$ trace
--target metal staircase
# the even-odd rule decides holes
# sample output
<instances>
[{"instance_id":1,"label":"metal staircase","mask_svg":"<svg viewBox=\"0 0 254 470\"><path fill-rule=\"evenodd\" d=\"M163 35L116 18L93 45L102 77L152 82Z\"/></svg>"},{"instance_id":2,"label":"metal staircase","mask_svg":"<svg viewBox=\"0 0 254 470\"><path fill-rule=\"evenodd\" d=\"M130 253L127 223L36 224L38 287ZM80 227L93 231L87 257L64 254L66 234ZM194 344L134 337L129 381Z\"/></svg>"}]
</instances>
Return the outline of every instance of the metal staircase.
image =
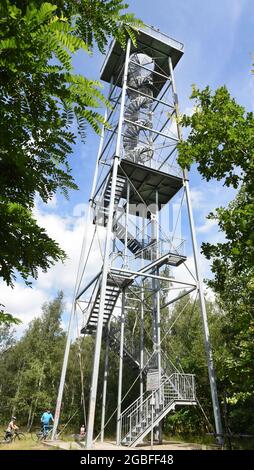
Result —
<instances>
[{"instance_id":1,"label":"metal staircase","mask_svg":"<svg viewBox=\"0 0 254 470\"><path fill-rule=\"evenodd\" d=\"M174 410L176 405L196 405L194 374L188 374L180 373L161 349L161 372L162 376L160 388L150 393L146 392L127 408L121 415L121 444L133 447L137 445L151 430L155 426L171 411ZM140 352L132 340L125 336L123 347L123 355L128 364L135 369L140 369ZM157 369L156 355L144 347L143 359L144 363L143 373L146 374L148 371ZM109 339L111 347L118 353L120 342L120 324L111 326L109 333Z\"/></svg>"},{"instance_id":2,"label":"metal staircase","mask_svg":"<svg viewBox=\"0 0 254 470\"><path fill-rule=\"evenodd\" d=\"M127 246L130 251L135 255L137 255L142 249L143 248L141 243L136 239L128 232L127 233ZM125 244L125 234L126 230L124 226L118 221L115 225L114 228L114 232L117 238L124 244Z\"/></svg>"},{"instance_id":3,"label":"metal staircase","mask_svg":"<svg viewBox=\"0 0 254 470\"><path fill-rule=\"evenodd\" d=\"M194 374L184 374L174 373L163 381L158 389L149 394L145 393L134 402L122 413L120 419L121 423L121 444L131 447L135 447L154 427L158 425L163 418L178 405L196 405Z\"/></svg>"},{"instance_id":4,"label":"metal staircase","mask_svg":"<svg viewBox=\"0 0 254 470\"><path fill-rule=\"evenodd\" d=\"M116 183L115 199L114 200L115 205L119 205L118 204L122 196L123 190L125 186L126 180L125 178L121 176L117 176ZM104 207L108 207L110 202L111 194L112 181L112 177L110 176L104 192Z\"/></svg>"},{"instance_id":5,"label":"metal staircase","mask_svg":"<svg viewBox=\"0 0 254 470\"><path fill-rule=\"evenodd\" d=\"M97 281L94 287L90 302L89 307L86 313L84 321L84 325L81 331L83 333L91 335L95 333L96 331L98 320L100 302L101 288L101 275ZM109 276L107 280L103 317L103 327L107 324L111 316L121 291L121 283L124 281L121 279L118 284L112 279Z\"/></svg>"},{"instance_id":6,"label":"metal staircase","mask_svg":"<svg viewBox=\"0 0 254 470\"><path fill-rule=\"evenodd\" d=\"M125 335L124 341L123 348L124 359L128 362L129 365L135 369L140 369L140 352L132 340ZM113 349L119 354L120 334L121 328L119 324L117 325L111 324L109 332L109 338L111 349ZM157 369L156 359L156 355L151 351L147 348L144 348L143 355L143 359L144 367L143 372L146 373L150 369ZM161 361L162 375L168 377L173 373L178 371L177 369L164 352L161 349Z\"/></svg>"},{"instance_id":7,"label":"metal staircase","mask_svg":"<svg viewBox=\"0 0 254 470\"><path fill-rule=\"evenodd\" d=\"M150 241L146 244L142 243L134 237L131 233L127 231L127 247L135 257L139 257L147 260L151 260L155 259L154 252L155 240L150 239ZM126 230L124 226L118 221L117 222L114 227L114 232L116 236L121 242L124 246L125 242L125 232Z\"/></svg>"},{"instance_id":8,"label":"metal staircase","mask_svg":"<svg viewBox=\"0 0 254 470\"><path fill-rule=\"evenodd\" d=\"M96 204L96 217L95 222L99 225L106 226L107 224L109 207L111 195L112 181L112 175L110 174L107 180L106 184L105 189L100 199ZM115 192L114 203L115 207L117 207L122 196L125 188L126 182L126 178L122 176L118 175L116 181L116 188Z\"/></svg>"},{"instance_id":9,"label":"metal staircase","mask_svg":"<svg viewBox=\"0 0 254 470\"><path fill-rule=\"evenodd\" d=\"M125 152L125 158L130 160L143 162L151 159L153 155L153 140L152 135L142 130L143 126L147 129L152 128L153 106L153 93L152 91L154 62L150 57L144 54L136 53L131 55L131 60L129 66L127 83L128 83L127 91L128 99L125 110L125 128L123 138L123 145ZM139 138L142 132L142 139Z\"/></svg>"},{"instance_id":10,"label":"metal staircase","mask_svg":"<svg viewBox=\"0 0 254 470\"><path fill-rule=\"evenodd\" d=\"M159 258L166 253L168 253L168 257L164 264L172 266L178 266L186 261L186 257L181 253L182 249L182 245L174 247L172 242L163 240L159 240L158 242L150 237L150 239L146 243L140 241L136 238L135 238L128 230L126 235L126 229L118 220L114 226L114 232L119 241L125 246L125 234L127 237L127 247L134 256L135 259L140 258L144 260L153 261ZM184 241L182 239L181 244L183 245Z\"/></svg>"},{"instance_id":11,"label":"metal staircase","mask_svg":"<svg viewBox=\"0 0 254 470\"><path fill-rule=\"evenodd\" d=\"M124 342L123 353L124 359L128 364L130 367L136 370L139 370L140 366L139 357L138 351L136 349L134 344L133 344L125 338ZM115 351L117 355L118 353L119 355L120 337L120 325L115 326L111 324L109 332L108 331L109 337L109 341L111 349Z\"/></svg>"}]
</instances>

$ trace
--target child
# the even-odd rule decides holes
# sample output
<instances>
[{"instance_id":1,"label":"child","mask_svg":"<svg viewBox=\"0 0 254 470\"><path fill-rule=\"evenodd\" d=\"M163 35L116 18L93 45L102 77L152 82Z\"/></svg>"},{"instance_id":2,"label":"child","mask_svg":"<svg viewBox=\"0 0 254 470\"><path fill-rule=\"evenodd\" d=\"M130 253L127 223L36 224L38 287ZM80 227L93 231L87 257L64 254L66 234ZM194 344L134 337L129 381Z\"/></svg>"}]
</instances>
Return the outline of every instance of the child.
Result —
<instances>
[{"instance_id":1,"label":"child","mask_svg":"<svg viewBox=\"0 0 254 470\"><path fill-rule=\"evenodd\" d=\"M80 438L84 438L86 434L86 432L85 425L83 424L80 429Z\"/></svg>"},{"instance_id":2,"label":"child","mask_svg":"<svg viewBox=\"0 0 254 470\"><path fill-rule=\"evenodd\" d=\"M10 421L7 428L5 438L11 438L15 432L16 431L19 429L17 425L16 424L16 417L13 416Z\"/></svg>"}]
</instances>

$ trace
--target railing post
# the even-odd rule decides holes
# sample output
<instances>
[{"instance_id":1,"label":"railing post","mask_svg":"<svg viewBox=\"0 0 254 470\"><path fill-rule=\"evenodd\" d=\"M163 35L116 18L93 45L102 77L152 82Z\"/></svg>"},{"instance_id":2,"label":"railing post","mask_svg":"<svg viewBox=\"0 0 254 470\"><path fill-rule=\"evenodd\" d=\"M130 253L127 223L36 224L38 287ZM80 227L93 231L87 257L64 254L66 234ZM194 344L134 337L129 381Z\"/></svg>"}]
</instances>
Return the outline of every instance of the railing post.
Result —
<instances>
[{"instance_id":1,"label":"railing post","mask_svg":"<svg viewBox=\"0 0 254 470\"><path fill-rule=\"evenodd\" d=\"M126 298L125 300L126 293L124 288L122 291L122 302L121 323L120 343L119 358L119 368L118 387L118 391L117 412L117 440L116 438L117 445L120 445L120 419L121 414L122 392L122 386L123 364L123 358L124 342L124 338L125 316L125 304Z\"/></svg>"},{"instance_id":2,"label":"railing post","mask_svg":"<svg viewBox=\"0 0 254 470\"><path fill-rule=\"evenodd\" d=\"M152 413L151 418L151 450L153 450L153 417L154 403L155 399L154 396L154 392L152 392L151 403L151 415Z\"/></svg>"},{"instance_id":3,"label":"railing post","mask_svg":"<svg viewBox=\"0 0 254 470\"><path fill-rule=\"evenodd\" d=\"M130 438L130 443L132 440L132 416L130 413L130 432L129 430Z\"/></svg>"},{"instance_id":4,"label":"railing post","mask_svg":"<svg viewBox=\"0 0 254 470\"><path fill-rule=\"evenodd\" d=\"M119 439L121 443L122 440L122 413L120 416L120 424L119 435Z\"/></svg>"},{"instance_id":5,"label":"railing post","mask_svg":"<svg viewBox=\"0 0 254 470\"><path fill-rule=\"evenodd\" d=\"M105 357L104 370L103 392L102 401L102 406L101 427L101 442L105 441L104 440L104 431L105 423L106 405L107 389L108 377L108 373L109 353L109 338L110 330L109 332L110 327L110 323L109 322L107 330L106 345Z\"/></svg>"}]
</instances>

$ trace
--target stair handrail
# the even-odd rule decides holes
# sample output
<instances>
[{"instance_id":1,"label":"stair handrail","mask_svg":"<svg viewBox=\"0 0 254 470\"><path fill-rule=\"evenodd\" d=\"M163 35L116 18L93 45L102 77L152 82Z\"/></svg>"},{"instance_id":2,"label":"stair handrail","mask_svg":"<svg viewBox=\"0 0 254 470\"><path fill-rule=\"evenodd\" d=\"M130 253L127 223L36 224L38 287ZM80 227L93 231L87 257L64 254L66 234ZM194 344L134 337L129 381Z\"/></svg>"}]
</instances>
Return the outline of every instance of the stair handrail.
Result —
<instances>
[{"instance_id":1,"label":"stair handrail","mask_svg":"<svg viewBox=\"0 0 254 470\"><path fill-rule=\"evenodd\" d=\"M110 180L111 175L112 171L112 168L110 168L103 179L98 188L97 188L95 193L93 197L93 201L96 201L96 198L104 184L105 184L103 192L99 195L98 201L101 201L106 190L108 183Z\"/></svg>"},{"instance_id":2,"label":"stair handrail","mask_svg":"<svg viewBox=\"0 0 254 470\"><path fill-rule=\"evenodd\" d=\"M160 385L157 389L152 391L145 399L144 402L142 399L141 405L138 406L143 406L145 402L149 400L153 395L155 393L159 393L161 389L165 387L165 385L170 384L176 392L176 385L174 384L174 380L176 380L180 377L185 378L194 378L194 374L183 374L173 373L171 376L166 378ZM141 397L139 397L127 408L121 413L121 417L122 416L127 412L130 407L135 405L139 400L140 402ZM187 397L184 397L182 393L181 394L179 390L177 390L178 396L178 398L182 400L187 399ZM193 387L193 398L188 397L188 399L195 399L195 390ZM148 392L144 392L142 396L143 399L143 396ZM177 380L177 386L179 382ZM130 415L129 413L128 418Z\"/></svg>"},{"instance_id":3,"label":"stair handrail","mask_svg":"<svg viewBox=\"0 0 254 470\"><path fill-rule=\"evenodd\" d=\"M146 391L140 396L125 409L121 414L121 416L128 412L128 410L140 401L143 403L143 399L146 396L145 400L144 401L145 401L147 397L147 393L149 392ZM136 407L139 408L139 406ZM129 414L128 416L130 416Z\"/></svg>"},{"instance_id":4,"label":"stair handrail","mask_svg":"<svg viewBox=\"0 0 254 470\"><path fill-rule=\"evenodd\" d=\"M95 283L92 293L91 293L89 306L85 314L84 320L84 324L83 328L85 328L89 319L91 312L96 302L98 294L100 287L101 279L101 275L99 275Z\"/></svg>"},{"instance_id":5,"label":"stair handrail","mask_svg":"<svg viewBox=\"0 0 254 470\"><path fill-rule=\"evenodd\" d=\"M115 225L119 224L123 227L121 220L120 222L121 216L122 218L125 214L125 212L124 210L120 210L119 212L120 212L119 216L115 219ZM133 237L130 239L137 239L138 236L142 235L143 231L139 227L135 235L133 234L129 231L129 234ZM137 228L137 227L135 223L130 219L129 220L129 225L133 225L136 230ZM148 240L152 240L151 236L147 234L146 233L146 237L148 241L149 244L151 242ZM120 208L120 209L124 209L125 208ZM139 241L138 239L139 243L142 243ZM119 208L117 209L119 210Z\"/></svg>"},{"instance_id":6,"label":"stair handrail","mask_svg":"<svg viewBox=\"0 0 254 470\"><path fill-rule=\"evenodd\" d=\"M136 262L142 257L142 253L152 248L156 249L156 245L158 244L160 245L159 256L151 260L151 259L147 260L150 262L144 267L147 269L149 269L150 264L155 262L156 261L160 261L161 259L165 259L171 255L177 256L179 257L184 256L184 254L179 252L178 248L181 246L183 248L183 252L184 252L184 248L185 240L182 240L181 244L176 249L173 245L172 241L162 240L157 241L159 242L154 242L151 244L149 244L143 248L133 255L127 255L127 261L128 269L131 270L131 265ZM170 245L171 246L164 250L160 248L164 242L164 244L166 243ZM173 246L173 249L167 249L171 247L172 248ZM142 268L137 270L142 271Z\"/></svg>"},{"instance_id":7,"label":"stair handrail","mask_svg":"<svg viewBox=\"0 0 254 470\"><path fill-rule=\"evenodd\" d=\"M122 412L120 417L121 423L121 441L131 432L131 423L130 427L122 438L122 432L125 425L125 420L132 423L132 417L136 414L142 416L142 411L148 407L149 401L155 397L155 396L160 397L160 400L163 405L163 408L157 414L156 418L167 408L170 402L179 401L191 401L195 402L195 389L194 374L185 374L173 373L172 375L164 380L156 390L153 390L143 401L144 394L136 400L127 408ZM180 387L181 381L182 380L192 386L186 390L184 386ZM170 387L170 393L165 394L165 388L168 384ZM145 425L150 426L148 423ZM133 408L131 412L129 410Z\"/></svg>"}]
</instances>

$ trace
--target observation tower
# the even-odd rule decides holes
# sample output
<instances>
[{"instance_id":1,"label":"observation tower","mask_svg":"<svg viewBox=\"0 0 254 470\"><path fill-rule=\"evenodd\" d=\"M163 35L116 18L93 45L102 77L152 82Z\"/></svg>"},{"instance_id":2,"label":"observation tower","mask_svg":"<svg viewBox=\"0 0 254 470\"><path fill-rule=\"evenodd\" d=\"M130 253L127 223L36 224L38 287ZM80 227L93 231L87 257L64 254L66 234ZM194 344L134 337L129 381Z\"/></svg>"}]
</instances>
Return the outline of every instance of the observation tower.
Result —
<instances>
[{"instance_id":1,"label":"observation tower","mask_svg":"<svg viewBox=\"0 0 254 470\"><path fill-rule=\"evenodd\" d=\"M196 405L195 378L191 371L185 371L166 354L163 347L170 338L170 331L162 334L162 316L170 321L170 313L175 303L185 296L197 293L202 321L216 432L222 434L221 421L209 335L205 302L199 267L198 252L190 196L188 172L180 168L177 162L177 143L182 138L179 121L178 98L174 76L174 71L184 52L184 45L151 27L138 30L136 46L128 39L125 51L115 40L111 45L101 70L101 80L108 83L108 100L111 106L104 114L108 124L102 130L89 203L88 220L91 236L81 253L81 263L76 286L56 411L55 429L57 425L60 410L69 351L73 317L76 308L83 312L82 334L95 336L93 368L91 382L87 432L87 447L92 448L97 399L99 373L103 374L101 441L104 436L110 349L116 351L119 357L116 441L118 445L137 446L151 431L156 439L161 440L161 422L168 414L179 407ZM136 400L127 407L123 390L124 369L131 366L136 372L136 379L139 383L139 392ZM98 240L102 263L95 267L94 277L88 276L86 267L90 263ZM130 313L136 317L132 332L126 330L126 322ZM104 370L99 370L102 344L106 350ZM189 241L179 237L179 224L189 233ZM194 261L192 274L185 251Z\"/></svg>"}]
</instances>

